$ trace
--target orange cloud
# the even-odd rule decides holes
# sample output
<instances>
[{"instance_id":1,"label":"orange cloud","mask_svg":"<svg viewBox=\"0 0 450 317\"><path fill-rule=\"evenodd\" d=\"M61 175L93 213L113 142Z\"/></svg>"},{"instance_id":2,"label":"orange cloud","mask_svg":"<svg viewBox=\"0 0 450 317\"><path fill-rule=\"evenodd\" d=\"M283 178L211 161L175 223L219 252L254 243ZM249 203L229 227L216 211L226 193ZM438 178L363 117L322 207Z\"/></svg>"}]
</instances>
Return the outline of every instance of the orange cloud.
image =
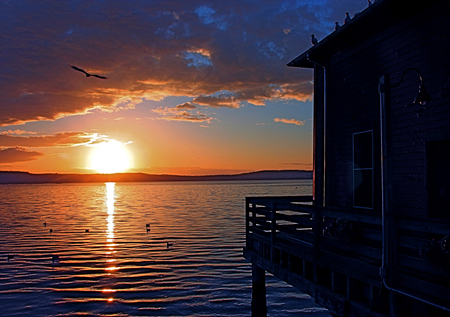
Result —
<instances>
[{"instance_id":1,"label":"orange cloud","mask_svg":"<svg viewBox=\"0 0 450 317\"><path fill-rule=\"evenodd\" d=\"M277 118L276 119L275 117L274 122L280 122L284 123L297 125L302 126L305 124L305 121L301 121L294 119Z\"/></svg>"},{"instance_id":2,"label":"orange cloud","mask_svg":"<svg viewBox=\"0 0 450 317\"><path fill-rule=\"evenodd\" d=\"M34 151L30 151L24 148L17 147L13 148L0 149L0 164L19 162L31 161L37 159L43 155L43 153L38 152Z\"/></svg>"},{"instance_id":3,"label":"orange cloud","mask_svg":"<svg viewBox=\"0 0 450 317\"><path fill-rule=\"evenodd\" d=\"M210 122L213 118L205 114L198 111L194 113L190 113L187 111L182 110L185 109L191 109L191 107L177 107L172 108L166 107L162 107L151 110L163 117L160 118L168 121L179 121L202 122Z\"/></svg>"},{"instance_id":4,"label":"orange cloud","mask_svg":"<svg viewBox=\"0 0 450 317\"><path fill-rule=\"evenodd\" d=\"M96 134L89 134L82 132L66 132L62 133L57 133L54 135L30 136L16 136L12 133L7 134L5 133L0 134L0 146L29 147L62 147L80 145L90 143L100 137ZM15 134L33 134L33 132L20 131L22 132Z\"/></svg>"}]
</instances>

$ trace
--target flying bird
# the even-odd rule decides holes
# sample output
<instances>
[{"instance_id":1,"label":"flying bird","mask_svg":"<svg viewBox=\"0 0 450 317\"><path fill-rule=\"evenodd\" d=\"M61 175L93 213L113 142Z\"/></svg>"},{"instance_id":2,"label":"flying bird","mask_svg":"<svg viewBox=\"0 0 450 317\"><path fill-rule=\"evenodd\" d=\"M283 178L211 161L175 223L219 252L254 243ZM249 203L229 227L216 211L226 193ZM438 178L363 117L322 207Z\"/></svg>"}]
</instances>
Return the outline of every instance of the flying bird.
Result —
<instances>
[{"instance_id":1,"label":"flying bird","mask_svg":"<svg viewBox=\"0 0 450 317\"><path fill-rule=\"evenodd\" d=\"M314 37L314 34L311 34L311 42L313 46L317 44L318 42L317 38Z\"/></svg>"},{"instance_id":2,"label":"flying bird","mask_svg":"<svg viewBox=\"0 0 450 317\"><path fill-rule=\"evenodd\" d=\"M77 67L73 65L70 65L70 67L85 74L87 78L88 77L96 77L102 79L108 79L108 77L101 76L96 74L91 74L82 69Z\"/></svg>"}]
</instances>

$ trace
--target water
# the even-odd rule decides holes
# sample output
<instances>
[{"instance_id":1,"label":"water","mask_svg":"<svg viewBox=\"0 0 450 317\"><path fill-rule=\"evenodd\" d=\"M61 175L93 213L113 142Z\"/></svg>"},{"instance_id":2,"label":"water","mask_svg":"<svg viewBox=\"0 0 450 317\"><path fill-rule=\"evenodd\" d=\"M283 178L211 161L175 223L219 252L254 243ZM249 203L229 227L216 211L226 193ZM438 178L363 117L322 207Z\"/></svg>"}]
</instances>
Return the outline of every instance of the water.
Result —
<instances>
[{"instance_id":1,"label":"water","mask_svg":"<svg viewBox=\"0 0 450 317\"><path fill-rule=\"evenodd\" d=\"M242 249L245 244L244 196L285 195L311 195L311 180L288 181L127 183L86 184L0 185L0 316L249 316L251 299L251 265L242 256ZM267 280L268 316L329 316L324 309L316 306L310 298L269 274Z\"/></svg>"}]
</instances>

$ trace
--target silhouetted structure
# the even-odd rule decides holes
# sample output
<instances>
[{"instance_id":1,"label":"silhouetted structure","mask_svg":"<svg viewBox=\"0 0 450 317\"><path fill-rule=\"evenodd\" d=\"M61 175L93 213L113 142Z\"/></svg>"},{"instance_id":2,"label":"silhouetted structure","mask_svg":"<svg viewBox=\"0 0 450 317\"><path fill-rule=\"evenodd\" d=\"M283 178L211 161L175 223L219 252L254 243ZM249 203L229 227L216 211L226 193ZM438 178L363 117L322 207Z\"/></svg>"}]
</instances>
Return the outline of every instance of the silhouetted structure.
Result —
<instances>
[{"instance_id":1,"label":"silhouetted structure","mask_svg":"<svg viewBox=\"0 0 450 317\"><path fill-rule=\"evenodd\" d=\"M268 271L314 297L315 301L338 316L450 316L450 117L450 2L435 0L420 2L400 0L379 0L356 16L351 21L290 62L288 66L314 69L314 168L313 197L246 197L246 245L243 255L253 264L253 315L265 315L264 272Z\"/></svg>"}]
</instances>

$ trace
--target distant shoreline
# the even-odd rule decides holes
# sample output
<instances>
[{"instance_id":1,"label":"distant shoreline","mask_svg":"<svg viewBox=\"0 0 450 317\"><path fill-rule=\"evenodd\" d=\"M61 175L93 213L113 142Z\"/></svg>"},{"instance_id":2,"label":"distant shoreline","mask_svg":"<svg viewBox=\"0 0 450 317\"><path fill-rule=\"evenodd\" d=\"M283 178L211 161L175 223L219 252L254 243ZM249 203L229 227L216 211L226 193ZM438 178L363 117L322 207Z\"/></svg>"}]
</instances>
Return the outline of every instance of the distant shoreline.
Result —
<instances>
[{"instance_id":1,"label":"distant shoreline","mask_svg":"<svg viewBox=\"0 0 450 317\"><path fill-rule=\"evenodd\" d=\"M33 174L28 172L12 171L0 171L0 184L34 184L57 183L86 183L119 182L153 182L176 181L211 181L246 180L278 180L301 179L312 179L312 171L300 170L267 170L247 173L228 175L183 176L181 175L157 174L133 173L99 174L59 174L55 173L47 174Z\"/></svg>"}]
</instances>

